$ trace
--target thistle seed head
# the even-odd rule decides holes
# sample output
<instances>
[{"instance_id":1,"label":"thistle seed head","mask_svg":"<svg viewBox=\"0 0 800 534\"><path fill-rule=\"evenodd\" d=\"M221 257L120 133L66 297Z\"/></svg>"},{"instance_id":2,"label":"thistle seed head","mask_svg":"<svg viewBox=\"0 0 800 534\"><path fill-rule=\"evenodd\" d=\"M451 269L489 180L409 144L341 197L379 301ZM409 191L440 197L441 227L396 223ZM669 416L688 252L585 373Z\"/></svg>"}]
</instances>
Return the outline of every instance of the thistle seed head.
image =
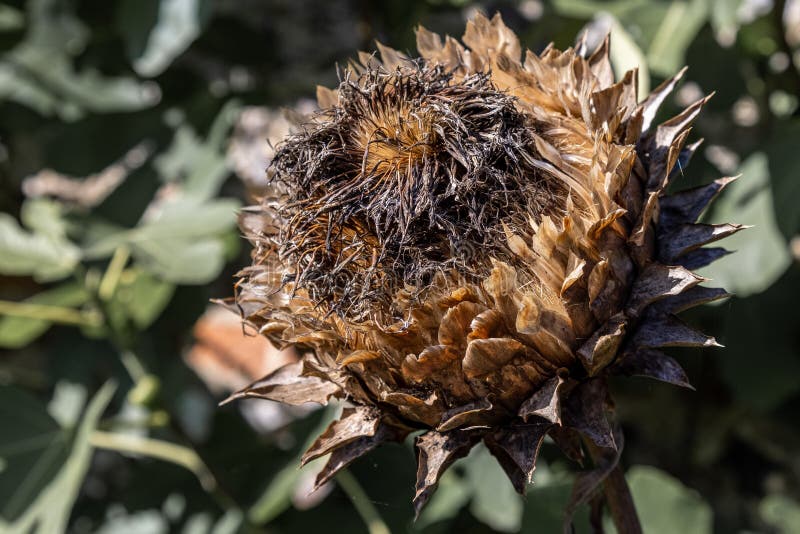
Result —
<instances>
[{"instance_id":1,"label":"thistle seed head","mask_svg":"<svg viewBox=\"0 0 800 534\"><path fill-rule=\"evenodd\" d=\"M494 87L487 73L472 73L456 81L443 67L418 58L390 70L373 60L358 75L351 73L339 85L337 103L315 115L302 131L289 139L279 148L271 167L271 180L282 195L274 200L282 224L275 235L275 253L283 265L290 265L285 280L294 292L303 291L316 306L354 322L380 317L385 326L406 319L392 303L398 290L410 288L416 300L435 283L452 277L477 283L492 268L491 258L515 262L506 241L504 228L526 227L543 216L564 211L565 185L534 166L538 156L533 136L536 127L518 107L514 97Z\"/></svg>"},{"instance_id":2,"label":"thistle seed head","mask_svg":"<svg viewBox=\"0 0 800 534\"><path fill-rule=\"evenodd\" d=\"M605 379L609 374L642 375L688 387L686 373L661 349L671 346L716 346L715 340L680 322L675 313L728 295L723 289L705 287L691 270L714 261L723 249L702 247L742 229L740 225L697 224L698 216L731 179L668 195L667 187L685 168L697 145L685 143L705 98L658 126L651 125L657 109L682 76L680 72L639 103L635 69L615 83L606 42L589 55L583 42L563 52L550 47L538 55L528 51L522 60L519 41L500 19L478 16L468 23L462 43L418 29L419 58L411 59L379 44L380 58L366 54L350 66L337 90L319 89L320 112L279 148L269 172L273 193L243 214L240 225L254 246L252 265L242 271L235 302L248 324L280 346L296 346L306 355L232 396L274 399L292 404L344 399L349 405L305 454L303 462L331 453L317 480L321 485L347 464L384 442L400 440L418 430L417 512L427 502L445 468L483 441L520 493L531 480L540 445L547 434L570 458L581 459L584 442L603 457L597 471L587 479L598 485L619 459L622 438L614 426ZM569 510L592 493L582 487Z\"/></svg>"}]
</instances>

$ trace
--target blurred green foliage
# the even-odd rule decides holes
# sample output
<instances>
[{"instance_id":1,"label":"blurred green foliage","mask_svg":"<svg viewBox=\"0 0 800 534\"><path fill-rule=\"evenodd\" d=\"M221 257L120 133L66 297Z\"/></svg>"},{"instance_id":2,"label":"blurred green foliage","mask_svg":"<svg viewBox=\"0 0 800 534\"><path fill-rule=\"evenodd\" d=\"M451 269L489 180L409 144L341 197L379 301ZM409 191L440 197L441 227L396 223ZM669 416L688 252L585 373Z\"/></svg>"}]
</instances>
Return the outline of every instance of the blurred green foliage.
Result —
<instances>
[{"instance_id":1,"label":"blurred green foliage","mask_svg":"<svg viewBox=\"0 0 800 534\"><path fill-rule=\"evenodd\" d=\"M376 3L347 0L19 0L0 5L0 532L150 533L311 532L558 532L574 469L547 444L527 498L520 500L486 451L478 448L443 478L439 491L416 523L412 522L413 455L410 444L385 448L356 463L321 502L304 501L304 482L316 467L295 468L303 444L331 415L328 409L289 417L266 429L236 407L215 408L219 400L182 357L192 341L192 328L212 297L231 296L233 275L249 258L235 228L236 210L247 201L247 186L235 177L228 147L235 123L246 106L291 107L313 96L315 84L335 84L336 66L377 40L411 51L415 24L458 36L472 10L499 11L528 47L540 51L549 41L566 48L584 28L596 37L610 30L615 71L638 67L642 94L686 64L690 71L664 115L716 90L692 137L706 141L677 186L686 187L726 175L742 174L705 218L755 225L724 244L737 251L703 273L737 294L731 301L692 312L692 319L727 345L726 350L678 351L697 392L633 380L615 382L618 413L627 437L623 462L647 533L798 532L800 518L800 273L800 0L541 0L472 2L468 0L392 0ZM576 523L580 532L588 528L585 510Z\"/></svg>"}]
</instances>

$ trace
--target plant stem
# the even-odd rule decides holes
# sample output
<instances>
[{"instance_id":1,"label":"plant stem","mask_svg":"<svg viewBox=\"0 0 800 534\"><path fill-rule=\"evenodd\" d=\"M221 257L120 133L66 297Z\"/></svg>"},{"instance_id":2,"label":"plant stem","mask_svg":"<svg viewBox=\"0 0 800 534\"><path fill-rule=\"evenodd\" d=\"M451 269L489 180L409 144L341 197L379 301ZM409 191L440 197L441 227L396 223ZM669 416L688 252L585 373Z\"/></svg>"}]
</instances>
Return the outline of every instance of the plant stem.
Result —
<instances>
[{"instance_id":1,"label":"plant stem","mask_svg":"<svg viewBox=\"0 0 800 534\"><path fill-rule=\"evenodd\" d=\"M98 319L92 315L77 309L65 307L10 301L0 300L0 315L6 315L47 321L60 324L80 326L90 326L98 324Z\"/></svg>"},{"instance_id":2,"label":"plant stem","mask_svg":"<svg viewBox=\"0 0 800 534\"><path fill-rule=\"evenodd\" d=\"M135 353L131 350L122 349L118 351L120 359L135 385L148 374L146 369L141 361Z\"/></svg>"},{"instance_id":3,"label":"plant stem","mask_svg":"<svg viewBox=\"0 0 800 534\"><path fill-rule=\"evenodd\" d=\"M187 447L164 441L132 435L95 430L91 435L90 442L94 447L113 450L124 453L137 454L167 461L184 467L195 474L205 490L211 492L217 488L216 480L195 451Z\"/></svg>"},{"instance_id":4,"label":"plant stem","mask_svg":"<svg viewBox=\"0 0 800 534\"><path fill-rule=\"evenodd\" d=\"M110 300L113 296L118 284L123 271L130 257L130 252L128 248L124 246L120 246L115 250L98 287L98 296L101 300L106 301Z\"/></svg>"},{"instance_id":5,"label":"plant stem","mask_svg":"<svg viewBox=\"0 0 800 534\"><path fill-rule=\"evenodd\" d=\"M175 419L167 407L159 403L160 408L172 430L189 445L180 445L166 441L111 432L97 431L93 434L91 441L93 446L157 458L182 466L194 473L201 485L223 510L232 510L241 511L240 506L219 484L212 471L194 448L191 442L179 426L175 424ZM153 378L134 351L119 347L120 358L133 381L138 386Z\"/></svg>"},{"instance_id":6,"label":"plant stem","mask_svg":"<svg viewBox=\"0 0 800 534\"><path fill-rule=\"evenodd\" d=\"M218 479L197 451L185 433L175 422L175 417L161 399L157 398L153 401L165 420L162 424L167 424L187 445L180 445L166 441L97 430L91 435L90 442L96 447L153 457L182 466L194 473L201 485L223 510L231 510L241 513L241 507L219 484ZM130 250L123 246L116 249L104 273L98 282L91 277L92 271L88 271L80 264L76 267L74 275L89 291L93 303L97 306L98 316L97 323L106 327L107 338L115 348L124 367L136 387L140 387L150 380L158 384L158 379L149 373L147 367L134 349L135 341L125 329L126 325L122 325L110 319L109 304L115 293L125 268L130 258ZM246 516L244 522L246 528L254 527Z\"/></svg>"},{"instance_id":7,"label":"plant stem","mask_svg":"<svg viewBox=\"0 0 800 534\"><path fill-rule=\"evenodd\" d=\"M348 470L344 469L336 475L336 480L342 489L349 497L354 507L363 520L367 527L369 534L391 534L390 530L382 518L357 480Z\"/></svg>"},{"instance_id":8,"label":"plant stem","mask_svg":"<svg viewBox=\"0 0 800 534\"><path fill-rule=\"evenodd\" d=\"M604 482L603 487L605 498L613 521L618 533L642 534L642 529L628 485L623 472L618 464L611 472Z\"/></svg>"},{"instance_id":9,"label":"plant stem","mask_svg":"<svg viewBox=\"0 0 800 534\"><path fill-rule=\"evenodd\" d=\"M220 488L213 474L196 452L191 448L160 440L132 435L95 430L91 435L89 440L92 446L99 448L125 453L142 455L162 460L179 465L194 473L204 490L210 494L224 510L241 510L235 501Z\"/></svg>"},{"instance_id":10,"label":"plant stem","mask_svg":"<svg viewBox=\"0 0 800 534\"><path fill-rule=\"evenodd\" d=\"M166 419L174 432L189 445L185 446L149 438L134 437L116 433L97 431L93 437L93 444L98 447L151 456L175 463L188 469L196 475L203 487L222 509L242 511L237 503L219 484L212 471L197 452L181 428L175 424L175 418L166 405L156 398L156 405L167 415ZM108 339L117 350L120 360L134 384L134 389L149 381L158 379L150 375L146 366L132 347L133 342L119 329L119 325L108 319L108 301L101 298L100 292L105 285L106 297L110 298L116 289L121 273L128 258L128 252L122 247L116 251L99 285L93 300L100 310L107 329Z\"/></svg>"},{"instance_id":11,"label":"plant stem","mask_svg":"<svg viewBox=\"0 0 800 534\"><path fill-rule=\"evenodd\" d=\"M630 490L621 467L618 462L604 480L602 484L605 501L617 532L621 534L642 534L642 529ZM593 461L597 464L602 461L601 456L601 450L589 440L584 440Z\"/></svg>"}]
</instances>

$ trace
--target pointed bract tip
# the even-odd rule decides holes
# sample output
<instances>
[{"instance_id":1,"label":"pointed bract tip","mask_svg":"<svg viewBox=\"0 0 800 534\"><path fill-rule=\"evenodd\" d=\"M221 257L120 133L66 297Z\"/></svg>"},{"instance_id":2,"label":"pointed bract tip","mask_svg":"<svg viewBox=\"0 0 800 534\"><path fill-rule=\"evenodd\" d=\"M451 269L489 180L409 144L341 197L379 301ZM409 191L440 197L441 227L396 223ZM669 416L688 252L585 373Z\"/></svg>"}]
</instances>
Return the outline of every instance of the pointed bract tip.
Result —
<instances>
[{"instance_id":1,"label":"pointed bract tip","mask_svg":"<svg viewBox=\"0 0 800 534\"><path fill-rule=\"evenodd\" d=\"M240 399L246 397L247 395L245 392L239 391L230 395L218 403L218 407L224 406L232 402L232 401Z\"/></svg>"}]
</instances>

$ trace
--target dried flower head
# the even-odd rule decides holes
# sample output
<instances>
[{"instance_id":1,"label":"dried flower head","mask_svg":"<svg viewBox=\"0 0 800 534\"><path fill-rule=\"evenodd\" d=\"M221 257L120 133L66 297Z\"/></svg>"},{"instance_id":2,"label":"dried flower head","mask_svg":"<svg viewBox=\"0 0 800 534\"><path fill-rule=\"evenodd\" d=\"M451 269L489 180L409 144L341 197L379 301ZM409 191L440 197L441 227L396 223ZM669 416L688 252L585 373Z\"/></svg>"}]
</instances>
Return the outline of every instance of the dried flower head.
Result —
<instances>
[{"instance_id":1,"label":"dried flower head","mask_svg":"<svg viewBox=\"0 0 800 534\"><path fill-rule=\"evenodd\" d=\"M242 227L254 245L253 264L242 272L235 301L247 321L279 346L296 345L306 356L240 391L232 397L260 397L295 404L345 398L350 404L308 450L303 462L331 453L318 484L376 446L417 431L418 475L414 505L419 512L448 466L483 440L520 493L531 480L540 443L547 434L573 459L583 456L581 441L596 451L596 470L577 487L572 505L582 502L617 463L621 442L610 420L605 378L610 373L643 375L688 387L687 378L676 362L659 349L670 346L714 346L717 342L677 320L675 312L728 295L722 290L698 285L705 280L689 271L719 258L725 251L702 246L738 231L742 226L697 224L697 217L730 179L671 195L665 193L678 163L684 168L697 145L684 145L704 98L673 118L651 129L656 110L681 77L681 72L639 103L635 69L616 84L608 58L608 41L586 58L584 43L562 52L549 47L541 54L522 53L518 40L499 18L477 17L468 24L462 43L419 29L417 60L380 45L380 58L365 54L347 69L337 90L319 89L320 112L278 148L270 169L271 195L242 215Z\"/></svg>"},{"instance_id":2,"label":"dried flower head","mask_svg":"<svg viewBox=\"0 0 800 534\"><path fill-rule=\"evenodd\" d=\"M516 105L516 98L495 88L488 73L471 73L457 80L441 66L408 60L393 70L374 65L350 76L339 86L337 103L319 114L305 131L287 140L273 160L274 181L284 194L275 198L276 213L282 222L273 251L283 265L291 265L290 279L294 290L302 288L314 302L350 321L378 317L380 325L409 318L405 310L393 304L399 288L414 288L414 299L438 276L455 269L460 276L477 283L491 271L490 256L513 262L514 255L504 239L503 223L523 228L546 213L562 212L567 189L536 168L535 126Z\"/></svg>"}]
</instances>

